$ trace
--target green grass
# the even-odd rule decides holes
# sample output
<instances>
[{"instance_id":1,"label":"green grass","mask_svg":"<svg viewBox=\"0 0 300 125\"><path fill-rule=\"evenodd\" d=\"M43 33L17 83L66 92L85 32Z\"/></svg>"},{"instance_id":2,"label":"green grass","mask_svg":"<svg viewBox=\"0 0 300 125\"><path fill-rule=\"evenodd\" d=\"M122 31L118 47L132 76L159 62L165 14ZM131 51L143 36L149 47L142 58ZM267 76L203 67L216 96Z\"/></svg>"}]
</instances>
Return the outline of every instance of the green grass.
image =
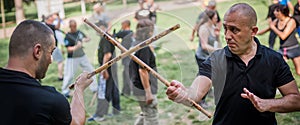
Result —
<instances>
[{"instance_id":1,"label":"green grass","mask_svg":"<svg viewBox=\"0 0 300 125\"><path fill-rule=\"evenodd\" d=\"M197 70L197 66L194 57L194 51L193 49L197 47L197 39L192 42L189 41L192 26L193 26L198 14L202 10L198 7L192 7L175 10L160 12L158 14L157 31L159 32L176 24L180 24L181 28L174 32L162 38L154 44L159 47L156 49L157 67L160 74L165 78L169 80L175 79L182 82L187 86L189 86L195 77ZM166 88L162 83L159 83L158 97L159 105L159 119L161 124L183 125L198 124L202 124L207 125L211 124L212 120L204 121L198 121L200 112L198 111L170 101L165 94ZM133 97L126 98L121 95L121 105L122 111L119 116L107 117L106 121L99 123L95 122L87 123L89 125L99 124L112 125L116 124L129 125L133 124L140 111L138 104ZM100 37L89 27L85 25L82 25L78 28L91 37L91 41L84 44L85 52L96 69L97 66L97 59L96 50ZM42 84L56 87L60 92L62 83L57 81L57 64L53 63L49 68L45 78L42 80ZM300 124L300 112L295 112L293 113L276 113L277 120L279 125L289 125ZM261 1L249 0L243 1L250 4L256 9L258 16L258 25L261 30L266 26L265 19L267 7ZM8 56L8 39L0 39L0 67L4 67L6 65ZM92 93L87 89L85 94L86 116L89 117L94 113L96 104L91 107L89 106L92 98ZM133 15L129 15L118 19L114 19L113 25L113 29L120 30L120 22L125 19L129 19L133 22L131 28L134 29L137 23L133 21ZM218 3L218 7L219 13L222 18L227 9L237 1L226 2ZM78 12L79 5L73 5L69 4L71 7L65 6L67 8L74 8L67 11L68 16L72 16L80 13L80 11ZM122 65L118 62L119 88L122 88ZM292 71L299 86L300 86L300 77L296 75L294 67L291 61L288 61ZM262 42L262 44L267 45L268 35L266 34L258 37ZM208 98L209 105L213 105L213 98ZM116 9L123 5L117 4L111 9ZM214 106L211 106L208 110L213 113L214 110ZM223 45L225 45L223 33L221 35L221 40L223 40ZM275 47L276 48L280 47L279 46L278 42ZM117 49L116 49L118 54L121 52ZM75 14L71 12L75 10ZM279 93L276 97L280 97ZM77 74L81 72L79 70Z\"/></svg>"}]
</instances>

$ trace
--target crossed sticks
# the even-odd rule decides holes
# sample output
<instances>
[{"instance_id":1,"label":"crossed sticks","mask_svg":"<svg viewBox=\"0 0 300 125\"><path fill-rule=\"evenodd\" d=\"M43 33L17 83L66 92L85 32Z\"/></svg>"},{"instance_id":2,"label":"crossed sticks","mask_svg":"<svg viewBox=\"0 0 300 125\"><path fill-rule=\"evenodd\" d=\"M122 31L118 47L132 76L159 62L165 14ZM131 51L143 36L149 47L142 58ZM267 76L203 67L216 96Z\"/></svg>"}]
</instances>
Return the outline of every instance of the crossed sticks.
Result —
<instances>
[{"instance_id":1,"label":"crossed sticks","mask_svg":"<svg viewBox=\"0 0 300 125\"><path fill-rule=\"evenodd\" d=\"M119 60L127 56L130 56L130 58L141 66L167 86L170 86L170 82L169 82L154 70L138 58L132 54L134 52L145 47L158 39L168 34L173 31L177 30L180 26L179 24L176 25L164 31L157 35L146 40L139 44L128 50L124 47L117 41L94 24L89 21L88 21L85 17L84 22L93 28L97 32L122 51L122 54L114 58L108 62L104 64L100 67L98 68L94 71L88 74L88 78L89 78L98 73L99 73L110 66L115 63ZM187 101L194 107L200 111L204 114L209 118L213 117L212 116L211 114L193 100L189 98L187 98ZM73 84L69 87L72 88L74 87L74 84Z\"/></svg>"}]
</instances>

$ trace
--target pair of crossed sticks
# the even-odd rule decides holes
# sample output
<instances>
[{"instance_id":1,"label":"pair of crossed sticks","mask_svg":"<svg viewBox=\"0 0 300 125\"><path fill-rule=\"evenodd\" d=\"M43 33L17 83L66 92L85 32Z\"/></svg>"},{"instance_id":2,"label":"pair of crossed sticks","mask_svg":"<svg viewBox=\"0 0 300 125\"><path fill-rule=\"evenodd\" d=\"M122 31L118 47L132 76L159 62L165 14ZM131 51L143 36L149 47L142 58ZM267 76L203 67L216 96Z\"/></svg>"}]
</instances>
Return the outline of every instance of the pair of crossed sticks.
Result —
<instances>
[{"instance_id":1,"label":"pair of crossed sticks","mask_svg":"<svg viewBox=\"0 0 300 125\"><path fill-rule=\"evenodd\" d=\"M143 48L160 38L168 34L173 31L177 30L181 26L178 24L164 31L159 34L144 41L139 44L128 50L124 47L117 41L94 24L89 21L88 21L85 17L84 22L90 26L99 33L100 33L100 35L107 39L107 40L117 47L122 51L122 54L112 59L104 64L103 65L92 72L88 74L88 78L90 78L96 74L106 69L118 61L127 56L130 56L130 58L141 66L149 72L167 86L167 87L170 86L170 83L154 70L138 58L132 54L132 53L137 51ZM192 106L199 110L209 118L213 117L212 116L212 115L193 100L189 98L186 100L193 105ZM71 90L74 86L74 84L71 84L69 87Z\"/></svg>"}]
</instances>

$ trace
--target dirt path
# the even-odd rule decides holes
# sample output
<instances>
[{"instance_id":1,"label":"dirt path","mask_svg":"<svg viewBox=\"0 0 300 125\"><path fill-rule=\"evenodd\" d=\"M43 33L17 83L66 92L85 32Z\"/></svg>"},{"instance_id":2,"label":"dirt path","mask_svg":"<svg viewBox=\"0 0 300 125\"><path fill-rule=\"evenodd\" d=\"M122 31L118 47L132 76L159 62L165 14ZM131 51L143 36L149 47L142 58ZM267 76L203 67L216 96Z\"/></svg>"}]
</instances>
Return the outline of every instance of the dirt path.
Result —
<instances>
[{"instance_id":1,"label":"dirt path","mask_svg":"<svg viewBox=\"0 0 300 125\"><path fill-rule=\"evenodd\" d=\"M174 1L161 2L157 2L161 9L161 11L165 11L177 9L189 7L196 6L200 6L201 4L199 0L198 1L194 0L172 0ZM137 10L138 10L138 6L134 6L132 7L125 7L117 10L111 11L109 11L110 14L112 19L116 19L127 15L132 14ZM82 19L85 17L90 17L90 15L80 15L78 16L72 17L64 19L65 24L66 23L69 22L70 19L75 19L78 23L79 25L82 24ZM11 35L15 27L10 27L5 29L6 33L6 37L9 38ZM0 29L0 38L4 38L4 29ZM215 1L220 2L226 1L228 0L217 0ZM67 28L67 24L60 28L63 28L61 29Z\"/></svg>"}]
</instances>

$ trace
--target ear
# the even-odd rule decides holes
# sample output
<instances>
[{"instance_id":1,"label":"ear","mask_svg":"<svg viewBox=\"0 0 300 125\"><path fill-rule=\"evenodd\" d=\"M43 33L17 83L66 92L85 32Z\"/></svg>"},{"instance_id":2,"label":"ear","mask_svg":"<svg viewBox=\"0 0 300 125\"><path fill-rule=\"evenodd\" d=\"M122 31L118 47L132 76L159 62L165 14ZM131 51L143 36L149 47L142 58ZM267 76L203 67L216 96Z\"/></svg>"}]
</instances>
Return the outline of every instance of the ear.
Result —
<instances>
[{"instance_id":1,"label":"ear","mask_svg":"<svg viewBox=\"0 0 300 125\"><path fill-rule=\"evenodd\" d=\"M252 36L255 36L256 35L258 31L258 27L257 26L253 26L252 29L252 34L251 32Z\"/></svg>"},{"instance_id":2,"label":"ear","mask_svg":"<svg viewBox=\"0 0 300 125\"><path fill-rule=\"evenodd\" d=\"M33 57L37 60L39 60L41 58L42 54L42 48L41 44L36 44L33 49Z\"/></svg>"}]
</instances>

